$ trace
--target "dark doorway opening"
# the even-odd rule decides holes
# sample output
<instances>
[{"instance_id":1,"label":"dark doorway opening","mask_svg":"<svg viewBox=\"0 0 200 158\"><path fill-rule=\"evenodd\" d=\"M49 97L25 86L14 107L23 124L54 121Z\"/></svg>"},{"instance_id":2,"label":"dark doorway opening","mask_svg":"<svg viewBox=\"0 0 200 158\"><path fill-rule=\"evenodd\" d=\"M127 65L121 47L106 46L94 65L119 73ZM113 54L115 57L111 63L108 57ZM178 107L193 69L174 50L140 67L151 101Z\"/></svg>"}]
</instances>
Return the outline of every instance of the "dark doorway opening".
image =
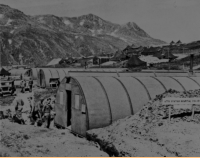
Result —
<instances>
[{"instance_id":1,"label":"dark doorway opening","mask_svg":"<svg viewBox=\"0 0 200 158\"><path fill-rule=\"evenodd\" d=\"M42 79L42 74L40 70L39 74L39 78L40 86L41 88L43 86Z\"/></svg>"},{"instance_id":2,"label":"dark doorway opening","mask_svg":"<svg viewBox=\"0 0 200 158\"><path fill-rule=\"evenodd\" d=\"M66 103L67 107L67 126L70 126L71 124L71 110L72 112L71 105L71 91L68 90L66 91L67 95L67 105Z\"/></svg>"}]
</instances>

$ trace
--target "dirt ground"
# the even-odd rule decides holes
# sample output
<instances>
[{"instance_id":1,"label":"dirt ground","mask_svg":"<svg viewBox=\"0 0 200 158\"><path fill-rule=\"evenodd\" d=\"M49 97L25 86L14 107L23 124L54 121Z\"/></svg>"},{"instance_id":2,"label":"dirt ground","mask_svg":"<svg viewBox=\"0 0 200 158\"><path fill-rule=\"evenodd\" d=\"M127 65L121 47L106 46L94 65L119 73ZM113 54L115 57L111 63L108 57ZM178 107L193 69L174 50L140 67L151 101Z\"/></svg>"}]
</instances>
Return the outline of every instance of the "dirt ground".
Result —
<instances>
[{"instance_id":1,"label":"dirt ground","mask_svg":"<svg viewBox=\"0 0 200 158\"><path fill-rule=\"evenodd\" d=\"M151 157L156 156L163 157L170 156L197 157L200 155L200 106L195 107L195 114L193 119L191 116L192 113L190 109L173 109L171 121L169 121L168 114L169 107L161 104L161 99L164 97L179 97L183 98L188 97L196 97L200 98L200 90L195 91L183 92L170 91L162 95L158 96L151 102L147 103L141 111L134 115L117 121L111 125L107 127L88 131L88 138L94 141L99 142L100 146L105 150L109 151L110 156L129 156L133 157L136 156L143 157L149 156Z\"/></svg>"},{"instance_id":2,"label":"dirt ground","mask_svg":"<svg viewBox=\"0 0 200 158\"><path fill-rule=\"evenodd\" d=\"M29 125L29 121L26 122L26 125L22 125L15 123L11 122L7 119L2 119L4 120L0 120L0 156L13 156L11 157L17 156L38 157L43 156L50 157L61 157L59 156L65 157L69 156L74 157L74 156L79 157L100 157L102 156L107 157L108 155L104 152L100 150L98 144L89 141L84 138L80 138L72 134L69 130L65 130L57 129L53 126L53 121L49 129L42 127L38 127L31 125ZM42 89L34 89L34 93L25 93L23 94L18 92L17 96L14 98L8 96L1 99L1 110L4 111L9 108L12 111L14 111L14 108L11 103L17 97L21 97L25 103L24 109L25 111L29 110L29 106L27 98L29 96L33 96L36 92L38 97L45 97L53 94L53 92L48 92ZM23 112L23 118L28 121L28 114ZM37 102L39 99L37 97Z\"/></svg>"}]
</instances>

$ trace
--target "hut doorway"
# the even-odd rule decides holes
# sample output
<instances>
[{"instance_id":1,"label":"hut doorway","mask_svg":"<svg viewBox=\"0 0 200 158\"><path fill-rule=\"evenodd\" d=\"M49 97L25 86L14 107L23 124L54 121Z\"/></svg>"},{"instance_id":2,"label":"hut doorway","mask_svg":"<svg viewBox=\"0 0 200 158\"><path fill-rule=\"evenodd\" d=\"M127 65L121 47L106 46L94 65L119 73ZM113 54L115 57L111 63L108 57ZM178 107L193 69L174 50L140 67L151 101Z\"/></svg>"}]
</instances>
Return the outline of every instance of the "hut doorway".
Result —
<instances>
[{"instance_id":1,"label":"hut doorway","mask_svg":"<svg viewBox=\"0 0 200 158\"><path fill-rule=\"evenodd\" d=\"M71 91L67 90L66 89L67 99L67 105L66 103L67 107L67 127L70 126L71 126L71 110L72 112L71 105Z\"/></svg>"}]
</instances>

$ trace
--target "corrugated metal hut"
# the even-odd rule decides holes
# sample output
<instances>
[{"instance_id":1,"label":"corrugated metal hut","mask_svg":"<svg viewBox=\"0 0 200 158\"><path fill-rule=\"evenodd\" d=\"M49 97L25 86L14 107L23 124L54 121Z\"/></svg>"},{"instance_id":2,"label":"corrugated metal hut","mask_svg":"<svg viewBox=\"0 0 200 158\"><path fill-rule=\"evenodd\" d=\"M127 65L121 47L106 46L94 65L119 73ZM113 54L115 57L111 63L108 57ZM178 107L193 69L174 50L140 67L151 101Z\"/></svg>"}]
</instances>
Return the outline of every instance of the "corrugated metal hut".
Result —
<instances>
[{"instance_id":1,"label":"corrugated metal hut","mask_svg":"<svg viewBox=\"0 0 200 158\"><path fill-rule=\"evenodd\" d=\"M71 71L73 71L77 73L86 72L96 72L94 73L101 72L110 72L116 73L118 70L118 72L126 70L127 69L118 68L120 69L115 68L111 69L102 69L98 68L96 69L92 68L90 69L86 69L80 68L82 69L74 68L41 68L38 73L38 78L37 82L38 86L43 88L50 87L56 87L56 85L58 81L61 82L64 77L69 75L68 73Z\"/></svg>"},{"instance_id":2,"label":"corrugated metal hut","mask_svg":"<svg viewBox=\"0 0 200 158\"><path fill-rule=\"evenodd\" d=\"M200 87L200 77L143 77L136 77L132 76L128 77L96 77L92 76L88 77L82 77L79 76L75 77L64 78L61 83L57 92L55 111L56 109L55 125L65 128L71 128L72 131L78 134L85 136L87 130L104 127L110 125L115 121L119 119L125 118L127 116L132 115L139 111L143 106L146 103L157 95L162 93L169 89L174 89L179 91L199 89Z\"/></svg>"},{"instance_id":3,"label":"corrugated metal hut","mask_svg":"<svg viewBox=\"0 0 200 158\"><path fill-rule=\"evenodd\" d=\"M31 76L33 80L37 80L38 79L38 75L40 68L31 68L30 72L31 70L30 75Z\"/></svg>"},{"instance_id":4,"label":"corrugated metal hut","mask_svg":"<svg viewBox=\"0 0 200 158\"><path fill-rule=\"evenodd\" d=\"M30 69L25 69L21 68L23 69L12 69L9 71L11 74L11 76L22 76L22 78L26 76L30 76Z\"/></svg>"}]
</instances>

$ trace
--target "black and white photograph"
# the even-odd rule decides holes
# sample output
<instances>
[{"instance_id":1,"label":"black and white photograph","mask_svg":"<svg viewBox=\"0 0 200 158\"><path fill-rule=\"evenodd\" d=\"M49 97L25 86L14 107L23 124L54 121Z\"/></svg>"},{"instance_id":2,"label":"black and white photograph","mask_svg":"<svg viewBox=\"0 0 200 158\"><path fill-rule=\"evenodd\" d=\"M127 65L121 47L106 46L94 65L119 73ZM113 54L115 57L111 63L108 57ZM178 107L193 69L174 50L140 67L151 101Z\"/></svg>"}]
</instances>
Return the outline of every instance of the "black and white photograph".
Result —
<instances>
[{"instance_id":1,"label":"black and white photograph","mask_svg":"<svg viewBox=\"0 0 200 158\"><path fill-rule=\"evenodd\" d=\"M0 144L0 157L200 157L200 0L0 0Z\"/></svg>"}]
</instances>

